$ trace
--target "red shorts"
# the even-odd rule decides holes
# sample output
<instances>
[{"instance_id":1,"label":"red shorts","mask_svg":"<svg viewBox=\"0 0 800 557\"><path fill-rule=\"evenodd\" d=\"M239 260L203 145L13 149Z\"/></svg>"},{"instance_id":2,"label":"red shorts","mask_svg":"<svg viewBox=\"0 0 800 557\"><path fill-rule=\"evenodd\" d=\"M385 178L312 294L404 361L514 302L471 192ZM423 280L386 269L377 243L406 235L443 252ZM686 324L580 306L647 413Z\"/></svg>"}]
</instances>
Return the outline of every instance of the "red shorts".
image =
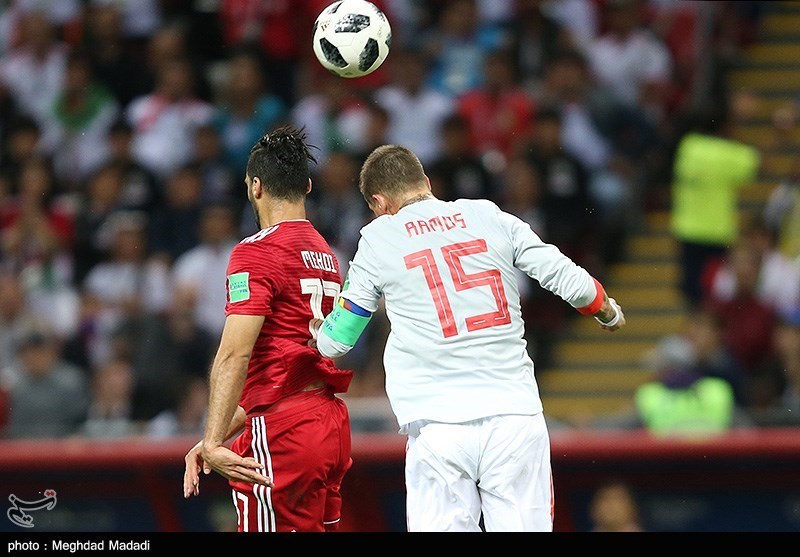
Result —
<instances>
[{"instance_id":1,"label":"red shorts","mask_svg":"<svg viewBox=\"0 0 800 557\"><path fill-rule=\"evenodd\" d=\"M318 532L336 530L341 514L341 482L352 463L349 415L345 403L325 388L298 393L280 401L264 413L253 413L247 416L245 429L233 443L232 450L243 457L252 457L265 466L265 474L271 478L274 484L272 488L241 482L231 482L239 532Z\"/></svg>"}]
</instances>

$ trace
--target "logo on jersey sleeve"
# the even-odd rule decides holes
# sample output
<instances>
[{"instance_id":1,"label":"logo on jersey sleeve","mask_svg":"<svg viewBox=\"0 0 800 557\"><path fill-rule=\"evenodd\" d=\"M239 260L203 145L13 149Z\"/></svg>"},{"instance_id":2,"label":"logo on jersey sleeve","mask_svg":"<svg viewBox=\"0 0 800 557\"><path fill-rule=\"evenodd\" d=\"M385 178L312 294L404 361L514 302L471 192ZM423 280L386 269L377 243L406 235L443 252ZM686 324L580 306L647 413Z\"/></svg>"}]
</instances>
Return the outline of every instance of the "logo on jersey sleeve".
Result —
<instances>
[{"instance_id":1,"label":"logo on jersey sleeve","mask_svg":"<svg viewBox=\"0 0 800 557\"><path fill-rule=\"evenodd\" d=\"M250 299L249 276L248 272L231 274L227 276L229 301L233 303L244 301Z\"/></svg>"}]
</instances>

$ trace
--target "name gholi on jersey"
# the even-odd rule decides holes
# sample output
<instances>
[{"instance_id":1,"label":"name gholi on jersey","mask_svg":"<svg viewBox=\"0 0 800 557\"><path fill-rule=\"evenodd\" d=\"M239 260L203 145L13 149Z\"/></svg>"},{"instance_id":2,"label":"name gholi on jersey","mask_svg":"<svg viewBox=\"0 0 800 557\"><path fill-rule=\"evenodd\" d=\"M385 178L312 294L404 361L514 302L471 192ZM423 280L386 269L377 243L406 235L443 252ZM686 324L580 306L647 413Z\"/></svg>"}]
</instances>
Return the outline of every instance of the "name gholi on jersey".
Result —
<instances>
[{"instance_id":1,"label":"name gholi on jersey","mask_svg":"<svg viewBox=\"0 0 800 557\"><path fill-rule=\"evenodd\" d=\"M325 271L338 273L338 270L336 266L336 260L333 254L313 251L302 250L300 254L306 267Z\"/></svg>"},{"instance_id":2,"label":"name gholi on jersey","mask_svg":"<svg viewBox=\"0 0 800 557\"><path fill-rule=\"evenodd\" d=\"M458 227L463 228L468 227L461 212L450 215L440 215L426 220L422 219L416 219L405 222L405 229L409 237L424 234L431 232L446 232Z\"/></svg>"}]
</instances>

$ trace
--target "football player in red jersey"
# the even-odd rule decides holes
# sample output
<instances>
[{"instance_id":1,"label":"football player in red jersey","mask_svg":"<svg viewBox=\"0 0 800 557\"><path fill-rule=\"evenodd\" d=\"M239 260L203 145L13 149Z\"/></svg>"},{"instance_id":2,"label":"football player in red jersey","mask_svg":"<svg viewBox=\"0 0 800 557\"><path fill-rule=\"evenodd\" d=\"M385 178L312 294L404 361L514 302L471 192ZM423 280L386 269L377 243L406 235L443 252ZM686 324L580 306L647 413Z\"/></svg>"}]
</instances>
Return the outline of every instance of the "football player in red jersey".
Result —
<instances>
[{"instance_id":1,"label":"football player in red jersey","mask_svg":"<svg viewBox=\"0 0 800 557\"><path fill-rule=\"evenodd\" d=\"M200 470L222 474L232 487L240 532L271 531L335 531L341 512L340 484L351 464L350 419L344 402L334 394L347 391L353 371L338 369L330 359L321 356L316 348L316 334L326 314L331 312L341 289L341 274L330 246L306 218L305 199L311 188L309 162L313 160L302 131L284 126L264 136L250 151L245 180L259 232L241 241L232 251L227 272L226 321L210 374L210 391L207 421L203 440L187 453L183 496L198 495ZM223 444L239 432L230 449Z\"/></svg>"}]
</instances>

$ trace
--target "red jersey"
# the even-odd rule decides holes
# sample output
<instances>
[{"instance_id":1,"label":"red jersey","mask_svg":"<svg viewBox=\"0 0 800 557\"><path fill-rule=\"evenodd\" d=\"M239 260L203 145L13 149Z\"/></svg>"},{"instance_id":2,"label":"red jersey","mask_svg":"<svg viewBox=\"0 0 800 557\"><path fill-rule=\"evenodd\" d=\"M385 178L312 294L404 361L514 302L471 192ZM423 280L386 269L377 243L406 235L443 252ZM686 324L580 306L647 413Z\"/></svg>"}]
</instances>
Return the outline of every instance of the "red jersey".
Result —
<instances>
[{"instance_id":1,"label":"red jersey","mask_svg":"<svg viewBox=\"0 0 800 557\"><path fill-rule=\"evenodd\" d=\"M293 220L279 223L242 240L232 251L227 271L227 292L226 315L265 315L265 320L252 352L240 404L248 413L261 406L272 404L285 397L300 391L314 381L322 379L336 392L346 392L353 374L351 370L339 370L330 359L322 357L316 349L316 334L324 318L332 309L341 289L342 283L337 260L328 244L308 220Z\"/></svg>"}]
</instances>

